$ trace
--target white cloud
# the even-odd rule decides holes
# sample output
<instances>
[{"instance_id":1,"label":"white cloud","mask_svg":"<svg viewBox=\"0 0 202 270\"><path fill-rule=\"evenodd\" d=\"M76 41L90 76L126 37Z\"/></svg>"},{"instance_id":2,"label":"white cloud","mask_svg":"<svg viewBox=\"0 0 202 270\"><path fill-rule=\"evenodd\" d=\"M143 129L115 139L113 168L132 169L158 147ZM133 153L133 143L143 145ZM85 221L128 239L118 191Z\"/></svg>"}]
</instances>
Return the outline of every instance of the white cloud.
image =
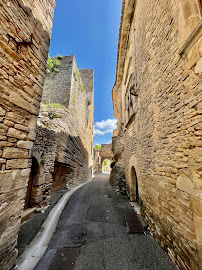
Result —
<instances>
[{"instance_id":1,"label":"white cloud","mask_svg":"<svg viewBox=\"0 0 202 270\"><path fill-rule=\"evenodd\" d=\"M115 119L107 119L106 121L102 120L101 122L96 122L94 125L94 135L105 135L107 133L112 133L114 129L116 129L117 125L116 127L117 120Z\"/></svg>"}]
</instances>

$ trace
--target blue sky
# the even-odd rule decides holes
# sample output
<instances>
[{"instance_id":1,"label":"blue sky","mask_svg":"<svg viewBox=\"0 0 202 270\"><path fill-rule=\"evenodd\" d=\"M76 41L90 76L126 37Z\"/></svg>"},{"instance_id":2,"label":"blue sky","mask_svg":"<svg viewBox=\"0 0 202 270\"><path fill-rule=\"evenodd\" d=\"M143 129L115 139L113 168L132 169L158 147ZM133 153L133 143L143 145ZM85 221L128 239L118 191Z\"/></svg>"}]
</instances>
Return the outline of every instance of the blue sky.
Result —
<instances>
[{"instance_id":1,"label":"blue sky","mask_svg":"<svg viewBox=\"0 0 202 270\"><path fill-rule=\"evenodd\" d=\"M98 143L98 144L111 142L112 130L116 128L116 124L113 115L113 111L111 93L115 78L118 40L122 0L72 0L56 0L56 5L51 43L49 54L50 56L63 55L75 55L78 67L79 68L94 68L95 105L94 118L94 144Z\"/></svg>"}]
</instances>

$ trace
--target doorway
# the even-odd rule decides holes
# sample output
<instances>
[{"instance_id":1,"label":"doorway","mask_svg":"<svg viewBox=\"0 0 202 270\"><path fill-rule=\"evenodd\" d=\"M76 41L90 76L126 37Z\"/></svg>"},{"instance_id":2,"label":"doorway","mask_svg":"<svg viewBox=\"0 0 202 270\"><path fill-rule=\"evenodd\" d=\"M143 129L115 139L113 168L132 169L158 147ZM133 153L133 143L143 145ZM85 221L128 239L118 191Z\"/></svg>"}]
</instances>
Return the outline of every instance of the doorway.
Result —
<instances>
[{"instance_id":1,"label":"doorway","mask_svg":"<svg viewBox=\"0 0 202 270\"><path fill-rule=\"evenodd\" d=\"M104 161L102 163L102 172L106 173L110 173L111 171L111 166L110 168L111 161L108 159L104 159Z\"/></svg>"},{"instance_id":2,"label":"doorway","mask_svg":"<svg viewBox=\"0 0 202 270\"><path fill-rule=\"evenodd\" d=\"M137 174L135 169L133 165L131 168L131 179L130 184L131 182L130 191L130 197L131 201L139 203L139 198L138 183Z\"/></svg>"},{"instance_id":3,"label":"doorway","mask_svg":"<svg viewBox=\"0 0 202 270\"><path fill-rule=\"evenodd\" d=\"M24 210L25 210L32 207L30 201L31 201L32 189L33 185L33 181L35 177L39 172L39 165L37 160L34 156L32 159L32 165L30 174L28 182L27 191L25 199L25 203Z\"/></svg>"}]
</instances>

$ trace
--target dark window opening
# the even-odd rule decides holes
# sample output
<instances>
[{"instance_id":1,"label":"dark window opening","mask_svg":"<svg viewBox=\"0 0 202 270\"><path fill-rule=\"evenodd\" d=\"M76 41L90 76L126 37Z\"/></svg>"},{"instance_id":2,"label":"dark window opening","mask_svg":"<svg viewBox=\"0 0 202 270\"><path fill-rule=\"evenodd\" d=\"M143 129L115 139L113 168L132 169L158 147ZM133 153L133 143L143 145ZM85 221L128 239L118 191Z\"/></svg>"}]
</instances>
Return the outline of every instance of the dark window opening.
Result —
<instances>
[{"instance_id":1,"label":"dark window opening","mask_svg":"<svg viewBox=\"0 0 202 270\"><path fill-rule=\"evenodd\" d=\"M200 12L202 16L202 0L198 0L199 4Z\"/></svg>"}]
</instances>

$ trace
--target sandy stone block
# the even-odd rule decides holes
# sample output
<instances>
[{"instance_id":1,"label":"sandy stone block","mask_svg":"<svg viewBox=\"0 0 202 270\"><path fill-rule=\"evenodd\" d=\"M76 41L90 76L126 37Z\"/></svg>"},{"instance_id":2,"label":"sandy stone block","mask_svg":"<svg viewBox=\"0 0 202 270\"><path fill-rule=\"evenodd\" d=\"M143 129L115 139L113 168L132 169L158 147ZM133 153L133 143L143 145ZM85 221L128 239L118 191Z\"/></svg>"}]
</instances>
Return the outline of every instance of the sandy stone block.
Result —
<instances>
[{"instance_id":1,"label":"sandy stone block","mask_svg":"<svg viewBox=\"0 0 202 270\"><path fill-rule=\"evenodd\" d=\"M0 135L6 135L7 131L6 133L6 130L0 129Z\"/></svg>"},{"instance_id":2,"label":"sandy stone block","mask_svg":"<svg viewBox=\"0 0 202 270\"><path fill-rule=\"evenodd\" d=\"M29 141L18 141L17 144L18 149L19 148L32 149L34 144L33 142Z\"/></svg>"},{"instance_id":3,"label":"sandy stone block","mask_svg":"<svg viewBox=\"0 0 202 270\"><path fill-rule=\"evenodd\" d=\"M17 142L17 139L15 138L9 138L8 136L7 141L9 142L13 142L13 143Z\"/></svg>"},{"instance_id":4,"label":"sandy stone block","mask_svg":"<svg viewBox=\"0 0 202 270\"><path fill-rule=\"evenodd\" d=\"M28 128L26 126L18 124L15 124L14 128L15 128L22 131L28 132Z\"/></svg>"},{"instance_id":5,"label":"sandy stone block","mask_svg":"<svg viewBox=\"0 0 202 270\"><path fill-rule=\"evenodd\" d=\"M3 122L4 118L5 117L0 117L0 122Z\"/></svg>"},{"instance_id":6,"label":"sandy stone block","mask_svg":"<svg viewBox=\"0 0 202 270\"><path fill-rule=\"evenodd\" d=\"M4 116L6 112L3 108L0 107L0 116Z\"/></svg>"},{"instance_id":7,"label":"sandy stone block","mask_svg":"<svg viewBox=\"0 0 202 270\"><path fill-rule=\"evenodd\" d=\"M6 119L19 124L23 124L25 125L27 124L27 120L23 117L12 112L8 112L6 115Z\"/></svg>"},{"instance_id":8,"label":"sandy stone block","mask_svg":"<svg viewBox=\"0 0 202 270\"><path fill-rule=\"evenodd\" d=\"M6 141L0 141L0 147L9 147L14 146L14 144Z\"/></svg>"},{"instance_id":9,"label":"sandy stone block","mask_svg":"<svg viewBox=\"0 0 202 270\"><path fill-rule=\"evenodd\" d=\"M3 123L5 123L3 124L7 126L10 127L14 126L14 122L10 121L5 119Z\"/></svg>"},{"instance_id":10,"label":"sandy stone block","mask_svg":"<svg viewBox=\"0 0 202 270\"><path fill-rule=\"evenodd\" d=\"M24 149L12 148L8 148L10 147L6 148L3 151L3 156L1 157L9 159L19 158L26 159L28 156L28 151Z\"/></svg>"},{"instance_id":11,"label":"sandy stone block","mask_svg":"<svg viewBox=\"0 0 202 270\"><path fill-rule=\"evenodd\" d=\"M20 176L29 177L31 170L30 168L26 169L22 169L20 173L22 175Z\"/></svg>"},{"instance_id":12,"label":"sandy stone block","mask_svg":"<svg viewBox=\"0 0 202 270\"><path fill-rule=\"evenodd\" d=\"M24 87L24 91L30 95L30 96L34 97L35 91L34 92L34 87L33 86L25 85Z\"/></svg>"},{"instance_id":13,"label":"sandy stone block","mask_svg":"<svg viewBox=\"0 0 202 270\"><path fill-rule=\"evenodd\" d=\"M29 165L29 159L21 159L23 160L17 159L11 159L13 160L8 160L6 164L6 169L26 169Z\"/></svg>"},{"instance_id":14,"label":"sandy stone block","mask_svg":"<svg viewBox=\"0 0 202 270\"><path fill-rule=\"evenodd\" d=\"M0 152L0 158L2 155L3 151L1 149Z\"/></svg>"},{"instance_id":15,"label":"sandy stone block","mask_svg":"<svg viewBox=\"0 0 202 270\"><path fill-rule=\"evenodd\" d=\"M0 141L4 141L7 140L7 137L2 135L0 135Z\"/></svg>"},{"instance_id":16,"label":"sandy stone block","mask_svg":"<svg viewBox=\"0 0 202 270\"><path fill-rule=\"evenodd\" d=\"M19 60L19 55L12 50L8 47L7 43L3 43L1 40L0 43L2 50L4 50L6 54L7 54L13 59L17 61Z\"/></svg>"},{"instance_id":17,"label":"sandy stone block","mask_svg":"<svg viewBox=\"0 0 202 270\"><path fill-rule=\"evenodd\" d=\"M31 105L28 101L21 97L18 93L13 92L10 94L9 101L15 105L16 105L21 108L29 112L31 112L32 111L31 106Z\"/></svg>"},{"instance_id":18,"label":"sandy stone block","mask_svg":"<svg viewBox=\"0 0 202 270\"><path fill-rule=\"evenodd\" d=\"M9 129L7 135L7 136L16 138L24 140L25 138L26 140L27 134L22 131L16 130L18 129L10 128Z\"/></svg>"},{"instance_id":19,"label":"sandy stone block","mask_svg":"<svg viewBox=\"0 0 202 270\"><path fill-rule=\"evenodd\" d=\"M0 158L0 164L5 164L6 163L6 159Z\"/></svg>"},{"instance_id":20,"label":"sandy stone block","mask_svg":"<svg viewBox=\"0 0 202 270\"><path fill-rule=\"evenodd\" d=\"M0 129L8 130L8 126L4 125L5 124L0 124Z\"/></svg>"}]
</instances>

